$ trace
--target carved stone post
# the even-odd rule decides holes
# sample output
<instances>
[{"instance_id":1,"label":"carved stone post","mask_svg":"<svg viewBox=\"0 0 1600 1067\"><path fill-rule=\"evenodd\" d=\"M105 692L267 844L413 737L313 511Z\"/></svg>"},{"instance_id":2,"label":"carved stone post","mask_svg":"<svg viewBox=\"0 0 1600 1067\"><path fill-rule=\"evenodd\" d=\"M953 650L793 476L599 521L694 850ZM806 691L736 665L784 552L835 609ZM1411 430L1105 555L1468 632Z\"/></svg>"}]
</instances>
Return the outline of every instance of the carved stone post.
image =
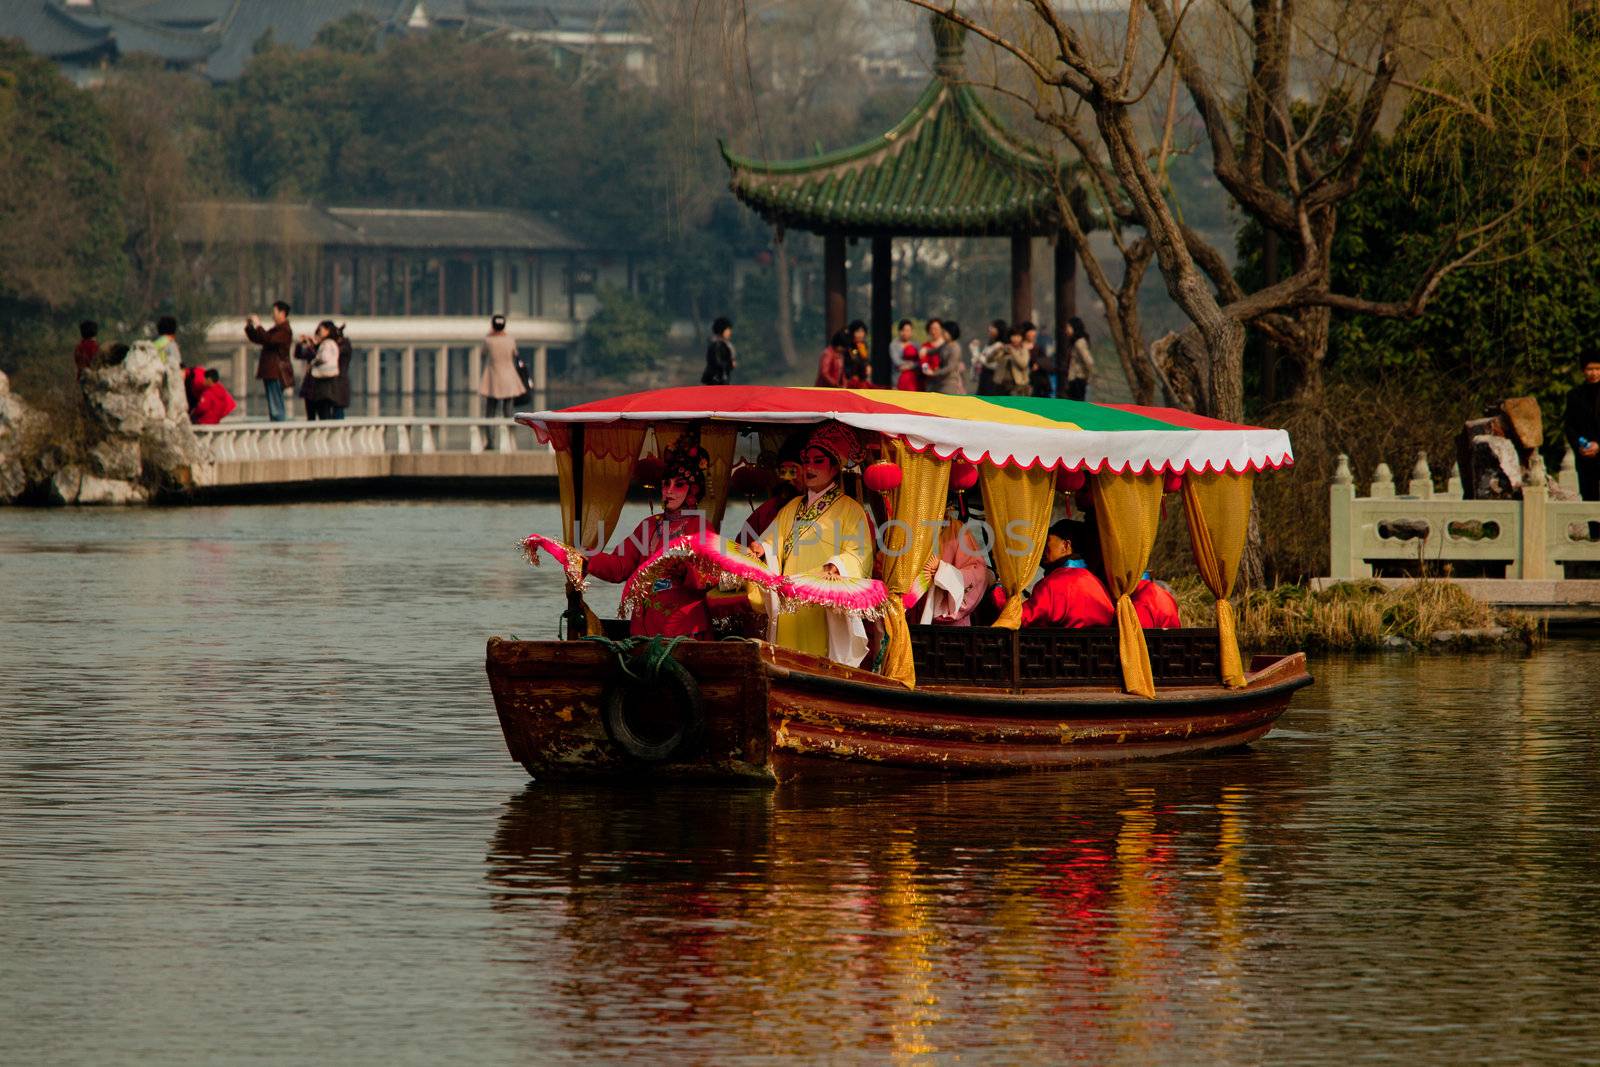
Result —
<instances>
[{"instance_id":1,"label":"carved stone post","mask_svg":"<svg viewBox=\"0 0 1600 1067\"><path fill-rule=\"evenodd\" d=\"M1546 472L1541 454L1535 449L1522 489L1521 514L1520 575L1522 579L1544 579L1550 577L1552 571L1547 561L1548 549L1546 537L1548 492Z\"/></svg>"},{"instance_id":2,"label":"carved stone post","mask_svg":"<svg viewBox=\"0 0 1600 1067\"><path fill-rule=\"evenodd\" d=\"M1336 580L1347 580L1356 577L1352 526L1355 489L1347 455L1340 454L1329 490L1330 508L1330 542L1329 575Z\"/></svg>"}]
</instances>

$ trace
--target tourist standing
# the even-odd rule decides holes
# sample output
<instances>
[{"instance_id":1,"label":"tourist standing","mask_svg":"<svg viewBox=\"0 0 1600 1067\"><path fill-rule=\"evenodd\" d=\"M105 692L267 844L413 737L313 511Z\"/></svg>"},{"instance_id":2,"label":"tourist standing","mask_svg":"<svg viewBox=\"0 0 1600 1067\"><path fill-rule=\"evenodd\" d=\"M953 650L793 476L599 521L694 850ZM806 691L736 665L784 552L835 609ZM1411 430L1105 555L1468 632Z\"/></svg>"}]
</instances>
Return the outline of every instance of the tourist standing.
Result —
<instances>
[{"instance_id":1,"label":"tourist standing","mask_svg":"<svg viewBox=\"0 0 1600 1067\"><path fill-rule=\"evenodd\" d=\"M1068 325L1070 349L1066 357L1068 361L1067 369L1066 398L1082 401L1087 399L1087 390L1093 377L1095 367L1085 326L1081 318L1074 316L1069 319Z\"/></svg>"},{"instance_id":2,"label":"tourist standing","mask_svg":"<svg viewBox=\"0 0 1600 1067\"><path fill-rule=\"evenodd\" d=\"M85 371L90 367L99 352L97 336L98 328L97 323L91 320L85 320L80 323L80 340L75 347L73 355L77 378L81 380Z\"/></svg>"},{"instance_id":3,"label":"tourist standing","mask_svg":"<svg viewBox=\"0 0 1600 1067\"><path fill-rule=\"evenodd\" d=\"M1024 341L1024 334L1020 324L1008 327L1006 333L1007 343L1001 346L990 359L993 395L1025 396L1030 394L1029 377L1029 354Z\"/></svg>"},{"instance_id":4,"label":"tourist standing","mask_svg":"<svg viewBox=\"0 0 1600 1067\"><path fill-rule=\"evenodd\" d=\"M858 389L871 387L871 375L870 352L867 340L868 329L865 323L860 320L853 320L847 328L851 336L851 343L845 354L844 363L844 387Z\"/></svg>"},{"instance_id":5,"label":"tourist standing","mask_svg":"<svg viewBox=\"0 0 1600 1067\"><path fill-rule=\"evenodd\" d=\"M1054 396L1053 365L1048 355L1043 352L1039 345L1037 327L1030 321L1025 321L1020 324L1024 345L1028 353L1029 365L1029 382L1031 395L1038 397L1049 397Z\"/></svg>"},{"instance_id":6,"label":"tourist standing","mask_svg":"<svg viewBox=\"0 0 1600 1067\"><path fill-rule=\"evenodd\" d=\"M903 319L897 324L898 336L896 344L899 354L900 369L896 383L896 390L916 391L921 389L919 368L920 352L913 339L914 324L908 319Z\"/></svg>"},{"instance_id":7,"label":"tourist standing","mask_svg":"<svg viewBox=\"0 0 1600 1067\"><path fill-rule=\"evenodd\" d=\"M279 300L272 305L273 326L264 330L257 315L252 314L246 319L245 332L248 340L262 347L255 377L264 383L269 419L273 421L283 421L287 418L284 400L284 389L293 387L293 368L291 360L291 348L294 338L288 317L291 309L289 303Z\"/></svg>"},{"instance_id":8,"label":"tourist standing","mask_svg":"<svg viewBox=\"0 0 1600 1067\"><path fill-rule=\"evenodd\" d=\"M852 345L851 333L845 329L836 332L819 356L818 370L814 383L815 387L843 387L845 380L845 365L846 353Z\"/></svg>"},{"instance_id":9,"label":"tourist standing","mask_svg":"<svg viewBox=\"0 0 1600 1067\"><path fill-rule=\"evenodd\" d=\"M330 320L324 320L318 324L313 336L304 340L304 345L312 353L306 376L308 388L304 390L308 406L308 418L314 420L332 420L336 406L339 369L339 345L337 339L338 327Z\"/></svg>"},{"instance_id":10,"label":"tourist standing","mask_svg":"<svg viewBox=\"0 0 1600 1067\"><path fill-rule=\"evenodd\" d=\"M994 365L999 352L1007 342L1008 324L1003 320L995 319L989 324L987 339L981 341L975 337L970 343L971 359L976 385L976 395L994 395L996 391L994 381Z\"/></svg>"},{"instance_id":11,"label":"tourist standing","mask_svg":"<svg viewBox=\"0 0 1600 1067\"><path fill-rule=\"evenodd\" d=\"M736 352L731 341L732 319L720 317L714 320L706 354L706 365L701 378L702 385L722 385L731 384L732 373L736 363Z\"/></svg>"},{"instance_id":12,"label":"tourist standing","mask_svg":"<svg viewBox=\"0 0 1600 1067\"><path fill-rule=\"evenodd\" d=\"M350 402L351 390L349 370L353 357L353 346L345 334L345 327L341 324L337 329L335 338L339 350L338 373L334 388L334 405L332 419L343 420Z\"/></svg>"},{"instance_id":13,"label":"tourist standing","mask_svg":"<svg viewBox=\"0 0 1600 1067\"><path fill-rule=\"evenodd\" d=\"M485 361L478 388L478 394L484 398L483 417L511 417L514 400L527 390L517 372L515 362L517 347L515 341L505 332L506 320L503 315L494 315L491 320L491 330L484 340Z\"/></svg>"},{"instance_id":14,"label":"tourist standing","mask_svg":"<svg viewBox=\"0 0 1600 1067\"><path fill-rule=\"evenodd\" d=\"M170 315L163 315L157 319L155 348L163 364L165 402L170 413L188 410L187 394L183 382L182 354L176 336L178 330L176 319Z\"/></svg>"},{"instance_id":15,"label":"tourist standing","mask_svg":"<svg viewBox=\"0 0 1600 1067\"><path fill-rule=\"evenodd\" d=\"M1565 436L1574 450L1581 498L1586 501L1600 500L1600 353L1585 355L1580 361L1584 381L1569 392L1566 401L1564 419Z\"/></svg>"},{"instance_id":16,"label":"tourist standing","mask_svg":"<svg viewBox=\"0 0 1600 1067\"><path fill-rule=\"evenodd\" d=\"M929 392L949 394L966 394L964 360L959 342L960 328L958 321L951 320L940 323L941 342L935 353L924 357L922 368L924 387Z\"/></svg>"}]
</instances>

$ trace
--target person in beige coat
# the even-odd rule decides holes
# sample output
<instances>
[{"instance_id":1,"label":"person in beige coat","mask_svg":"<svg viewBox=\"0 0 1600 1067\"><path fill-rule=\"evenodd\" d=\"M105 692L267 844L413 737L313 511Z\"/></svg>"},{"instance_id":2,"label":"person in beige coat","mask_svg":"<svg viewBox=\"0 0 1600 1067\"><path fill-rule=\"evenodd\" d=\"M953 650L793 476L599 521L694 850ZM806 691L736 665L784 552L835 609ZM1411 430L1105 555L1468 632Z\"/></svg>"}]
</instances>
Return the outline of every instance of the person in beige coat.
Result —
<instances>
[{"instance_id":1,"label":"person in beige coat","mask_svg":"<svg viewBox=\"0 0 1600 1067\"><path fill-rule=\"evenodd\" d=\"M484 347L486 359L478 388L479 395L484 398L484 417L511 417L514 400L526 392L527 388L516 368L517 344L505 331L506 321L503 315L494 315L491 321L491 331L485 339Z\"/></svg>"}]
</instances>

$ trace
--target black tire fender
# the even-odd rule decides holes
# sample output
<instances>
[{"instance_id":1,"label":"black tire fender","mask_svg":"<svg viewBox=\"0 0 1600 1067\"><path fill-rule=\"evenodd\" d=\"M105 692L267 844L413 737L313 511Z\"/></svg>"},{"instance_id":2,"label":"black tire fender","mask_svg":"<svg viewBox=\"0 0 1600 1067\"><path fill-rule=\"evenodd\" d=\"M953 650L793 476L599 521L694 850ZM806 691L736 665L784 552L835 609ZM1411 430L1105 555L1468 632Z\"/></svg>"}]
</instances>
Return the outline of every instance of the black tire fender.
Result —
<instances>
[{"instance_id":1,"label":"black tire fender","mask_svg":"<svg viewBox=\"0 0 1600 1067\"><path fill-rule=\"evenodd\" d=\"M631 757L642 762L662 762L692 754L704 739L706 720L704 698L694 676L677 660L667 656L661 660L655 683L647 683L619 674L605 690L602 700L602 722L608 738ZM653 722L645 723L646 708Z\"/></svg>"}]
</instances>

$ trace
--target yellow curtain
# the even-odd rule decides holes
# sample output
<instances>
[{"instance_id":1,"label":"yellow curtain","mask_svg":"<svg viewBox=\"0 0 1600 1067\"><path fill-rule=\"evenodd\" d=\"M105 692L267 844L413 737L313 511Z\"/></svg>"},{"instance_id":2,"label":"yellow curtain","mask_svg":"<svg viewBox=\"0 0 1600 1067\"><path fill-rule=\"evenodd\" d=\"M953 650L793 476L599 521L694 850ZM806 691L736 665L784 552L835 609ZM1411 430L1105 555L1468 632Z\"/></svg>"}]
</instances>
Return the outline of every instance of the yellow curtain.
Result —
<instances>
[{"instance_id":1,"label":"yellow curtain","mask_svg":"<svg viewBox=\"0 0 1600 1067\"><path fill-rule=\"evenodd\" d=\"M1182 494L1194 558L1201 577L1217 601L1216 612L1219 635L1222 679L1229 688L1242 688L1245 684L1234 610L1229 598L1236 579L1247 536L1254 475L1248 471L1237 474L1225 471L1205 474L1190 473L1184 477Z\"/></svg>"},{"instance_id":2,"label":"yellow curtain","mask_svg":"<svg viewBox=\"0 0 1600 1067\"><path fill-rule=\"evenodd\" d=\"M644 426L627 422L613 425L588 425L584 427L583 509L581 530L574 530L573 473L570 448L557 451L558 479L564 540L570 539L580 548L591 550L603 549L614 531L623 506L646 431Z\"/></svg>"},{"instance_id":3,"label":"yellow curtain","mask_svg":"<svg viewBox=\"0 0 1600 1067\"><path fill-rule=\"evenodd\" d=\"M699 507L706 513L708 525L711 529L720 531L728 500L729 479L737 445L738 430L734 423L712 423L702 427L699 440L710 456L711 463L706 494Z\"/></svg>"},{"instance_id":4,"label":"yellow curtain","mask_svg":"<svg viewBox=\"0 0 1600 1067\"><path fill-rule=\"evenodd\" d=\"M928 452L915 454L901 440L893 441L893 457L902 472L902 484L888 495L893 520L881 529L883 577L888 593L884 622L886 650L882 674L914 688L915 670L902 598L939 546L938 525L943 520L951 465Z\"/></svg>"},{"instance_id":5,"label":"yellow curtain","mask_svg":"<svg viewBox=\"0 0 1600 1067\"><path fill-rule=\"evenodd\" d=\"M979 468L981 492L985 509L985 518L991 529L993 542L992 557L998 581L1007 594L1007 602L993 626L1012 629L1019 628L1023 604L1021 593L1038 568L1050 522L1054 500L1055 472L1042 468L1028 469L981 464Z\"/></svg>"},{"instance_id":6,"label":"yellow curtain","mask_svg":"<svg viewBox=\"0 0 1600 1067\"><path fill-rule=\"evenodd\" d=\"M1126 691L1154 698L1153 676L1146 641L1130 596L1145 572L1156 535L1164 480L1161 474L1117 474L1108 470L1089 478L1108 590L1116 606L1120 658Z\"/></svg>"}]
</instances>

